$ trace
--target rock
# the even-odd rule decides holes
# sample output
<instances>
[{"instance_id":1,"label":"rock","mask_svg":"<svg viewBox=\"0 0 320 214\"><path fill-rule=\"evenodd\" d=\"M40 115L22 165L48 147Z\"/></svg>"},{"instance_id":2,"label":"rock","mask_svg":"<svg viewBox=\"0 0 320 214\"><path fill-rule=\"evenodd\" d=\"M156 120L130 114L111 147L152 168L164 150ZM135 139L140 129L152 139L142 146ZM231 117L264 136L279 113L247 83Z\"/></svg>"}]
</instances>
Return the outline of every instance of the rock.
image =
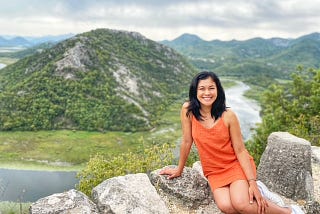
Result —
<instances>
[{"instance_id":1,"label":"rock","mask_svg":"<svg viewBox=\"0 0 320 214\"><path fill-rule=\"evenodd\" d=\"M193 163L192 167L193 169L198 171L201 176L206 180L208 179L204 176L201 163L200 161L195 161L197 162Z\"/></svg>"},{"instance_id":2,"label":"rock","mask_svg":"<svg viewBox=\"0 0 320 214\"><path fill-rule=\"evenodd\" d=\"M313 202L307 202L305 206L306 210L307 210L307 214L319 214L320 212L320 206L319 202L315 201L311 201Z\"/></svg>"},{"instance_id":3,"label":"rock","mask_svg":"<svg viewBox=\"0 0 320 214\"><path fill-rule=\"evenodd\" d=\"M126 213L137 214L148 214L152 213L163 214L168 214L169 211L164 202L157 193L155 187L151 184L149 179L147 175L142 173L136 174L129 174L125 176L114 177L104 181L93 189L92 194L93 201L96 203L101 213L120 214Z\"/></svg>"},{"instance_id":4,"label":"rock","mask_svg":"<svg viewBox=\"0 0 320 214\"><path fill-rule=\"evenodd\" d=\"M313 184L311 162L311 146L309 142L301 138L299 138L286 132L273 132L268 138L267 147L262 155L258 169L258 178L268 186L272 190L288 198L295 200L295 201L300 200L310 201L313 197Z\"/></svg>"},{"instance_id":5,"label":"rock","mask_svg":"<svg viewBox=\"0 0 320 214\"><path fill-rule=\"evenodd\" d=\"M320 147L315 146L311 146L312 150L312 157L311 157L313 162L317 164L320 164Z\"/></svg>"},{"instance_id":6,"label":"rock","mask_svg":"<svg viewBox=\"0 0 320 214\"><path fill-rule=\"evenodd\" d=\"M206 205L211 204L213 200L210 188L206 179L204 179L198 171L189 167L185 167L183 172L181 176L173 179L167 179L167 175L159 175L159 172L163 169L154 170L150 175L150 179L153 185L157 188L161 188L163 191L172 195L183 201L183 204L193 209L197 209L201 205ZM166 166L169 167L177 167L175 166Z\"/></svg>"},{"instance_id":7,"label":"rock","mask_svg":"<svg viewBox=\"0 0 320 214\"><path fill-rule=\"evenodd\" d=\"M98 214L98 208L86 195L79 191L72 189L66 192L54 194L53 195L42 198L35 202L31 204L30 209L29 207L30 214L47 214L51 213L70 214Z\"/></svg>"}]
</instances>

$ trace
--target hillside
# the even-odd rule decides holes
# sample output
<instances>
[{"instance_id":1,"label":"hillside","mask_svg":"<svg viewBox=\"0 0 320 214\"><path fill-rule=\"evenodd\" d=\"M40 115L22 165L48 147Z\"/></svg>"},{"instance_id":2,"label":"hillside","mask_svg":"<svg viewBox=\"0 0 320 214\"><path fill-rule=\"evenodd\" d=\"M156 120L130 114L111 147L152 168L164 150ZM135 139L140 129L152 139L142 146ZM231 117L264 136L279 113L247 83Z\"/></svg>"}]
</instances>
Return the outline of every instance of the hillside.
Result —
<instances>
[{"instance_id":1,"label":"hillside","mask_svg":"<svg viewBox=\"0 0 320 214\"><path fill-rule=\"evenodd\" d=\"M15 63L0 70L0 130L37 130L66 129L89 130L113 130L126 131L147 130L153 127L157 119L166 108L169 103L176 99L181 97L192 77L196 71L183 57L172 49L148 39L137 33L104 29L99 29L77 35L40 52L22 59Z\"/></svg>"},{"instance_id":2,"label":"hillside","mask_svg":"<svg viewBox=\"0 0 320 214\"><path fill-rule=\"evenodd\" d=\"M297 65L301 65L307 68L319 68L320 64L319 60L320 56L320 33L313 33L294 39L273 38L269 39L255 38L243 41L231 40L233 41L222 41L218 40L206 41L194 35L184 34L177 38L171 41L162 41L161 43L173 48L182 54L188 57L193 65L200 69L205 69L214 71L221 75L246 77L251 76L268 76L274 78L288 78L290 73L296 70Z\"/></svg>"}]
</instances>

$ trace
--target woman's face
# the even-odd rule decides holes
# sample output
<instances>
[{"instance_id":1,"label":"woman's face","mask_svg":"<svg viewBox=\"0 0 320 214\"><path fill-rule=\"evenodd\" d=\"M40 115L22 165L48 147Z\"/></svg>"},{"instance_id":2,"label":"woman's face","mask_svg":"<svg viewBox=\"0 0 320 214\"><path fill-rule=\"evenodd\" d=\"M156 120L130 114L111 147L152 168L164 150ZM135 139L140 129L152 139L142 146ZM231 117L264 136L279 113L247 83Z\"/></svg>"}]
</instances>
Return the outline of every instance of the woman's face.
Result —
<instances>
[{"instance_id":1,"label":"woman's face","mask_svg":"<svg viewBox=\"0 0 320 214\"><path fill-rule=\"evenodd\" d=\"M217 89L216 84L211 77L206 78L208 79L201 80L199 81L197 89L197 98L201 104L201 105L206 106L212 106L217 97Z\"/></svg>"}]
</instances>

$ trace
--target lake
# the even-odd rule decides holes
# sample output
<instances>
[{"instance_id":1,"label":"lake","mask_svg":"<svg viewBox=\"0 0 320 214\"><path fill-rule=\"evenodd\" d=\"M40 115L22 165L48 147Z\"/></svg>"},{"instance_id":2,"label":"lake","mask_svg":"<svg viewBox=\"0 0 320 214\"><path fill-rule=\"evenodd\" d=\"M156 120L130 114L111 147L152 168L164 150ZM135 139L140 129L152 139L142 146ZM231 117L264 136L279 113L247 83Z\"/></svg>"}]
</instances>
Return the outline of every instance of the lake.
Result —
<instances>
[{"instance_id":1,"label":"lake","mask_svg":"<svg viewBox=\"0 0 320 214\"><path fill-rule=\"evenodd\" d=\"M0 169L0 201L12 201L33 202L40 198L45 197L54 193L57 193L74 188L78 181L76 178L76 172L67 172L45 171L20 170L6 169ZM235 111L239 119L244 140L248 140L252 134L252 130L261 120L259 113L260 109L259 105L252 100L248 99L243 96L244 92L250 87L239 81L237 86L227 89L226 92L227 106Z\"/></svg>"},{"instance_id":2,"label":"lake","mask_svg":"<svg viewBox=\"0 0 320 214\"><path fill-rule=\"evenodd\" d=\"M75 184L79 183L77 178L76 180L76 172L45 171L22 170L6 169L0 169L0 201L29 202L34 202L40 198L45 197L51 194L61 192L75 188Z\"/></svg>"}]
</instances>

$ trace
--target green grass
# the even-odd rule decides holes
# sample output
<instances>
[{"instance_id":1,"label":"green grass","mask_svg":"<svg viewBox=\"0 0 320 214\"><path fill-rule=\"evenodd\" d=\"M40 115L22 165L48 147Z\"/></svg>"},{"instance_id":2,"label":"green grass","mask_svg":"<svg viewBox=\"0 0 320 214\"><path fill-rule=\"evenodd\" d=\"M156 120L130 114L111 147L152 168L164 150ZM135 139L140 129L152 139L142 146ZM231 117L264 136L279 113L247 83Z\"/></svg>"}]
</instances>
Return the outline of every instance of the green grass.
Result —
<instances>
[{"instance_id":1,"label":"green grass","mask_svg":"<svg viewBox=\"0 0 320 214\"><path fill-rule=\"evenodd\" d=\"M16 62L18 59L11 58L5 57L0 57L0 63L8 65Z\"/></svg>"},{"instance_id":2,"label":"green grass","mask_svg":"<svg viewBox=\"0 0 320 214\"><path fill-rule=\"evenodd\" d=\"M10 168L21 168L18 166L23 166L22 168L29 168L35 166L38 168L42 166L52 166L52 168L66 168L73 169L79 167L88 161L91 156L99 153L105 156L112 156L129 150L136 151L143 139L146 143L150 143L156 140L157 132L143 132L132 133L110 132L104 133L80 131L71 131L64 130L60 131L49 131L27 132L0 132L0 151L1 155L0 160L0 165ZM169 141L171 137L166 136ZM72 164L69 167L67 163Z\"/></svg>"},{"instance_id":3,"label":"green grass","mask_svg":"<svg viewBox=\"0 0 320 214\"><path fill-rule=\"evenodd\" d=\"M28 214L29 212L29 208L31 204L32 203L24 203L6 202L0 202L0 213L3 214Z\"/></svg>"},{"instance_id":4,"label":"green grass","mask_svg":"<svg viewBox=\"0 0 320 214\"><path fill-rule=\"evenodd\" d=\"M0 132L0 168L20 168L29 169L52 170L74 170L81 169L91 156L98 154L106 156L112 156L129 151L136 151L141 147L148 145L175 142L180 135L179 113L182 102L176 101L165 113L159 123L159 127L147 132L138 132L134 133L128 132L107 132L105 133L97 132L62 130L56 131L38 131L34 132L28 131Z\"/></svg>"}]
</instances>

